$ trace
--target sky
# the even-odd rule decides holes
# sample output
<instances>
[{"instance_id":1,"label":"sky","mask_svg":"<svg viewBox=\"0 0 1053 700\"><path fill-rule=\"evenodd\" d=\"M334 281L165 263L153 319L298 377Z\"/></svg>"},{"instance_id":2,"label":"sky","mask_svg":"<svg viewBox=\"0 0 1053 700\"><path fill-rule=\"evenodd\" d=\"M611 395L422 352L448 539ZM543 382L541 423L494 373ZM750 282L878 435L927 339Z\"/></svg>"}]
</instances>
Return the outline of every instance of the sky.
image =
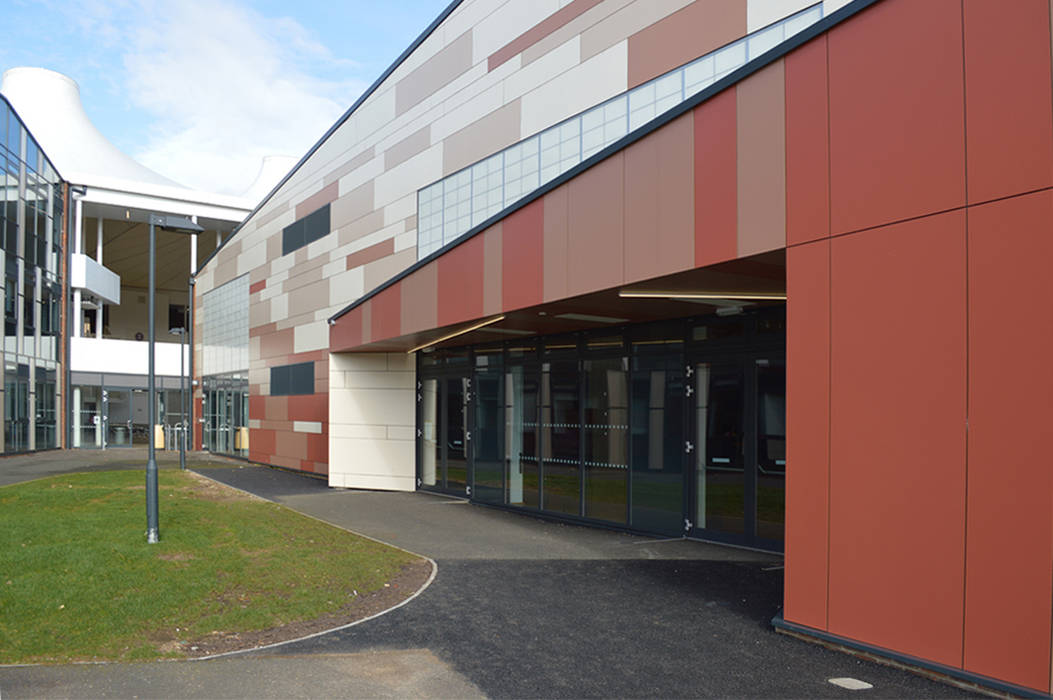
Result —
<instances>
[{"instance_id":1,"label":"sky","mask_svg":"<svg viewBox=\"0 0 1053 700\"><path fill-rule=\"evenodd\" d=\"M299 159L436 17L450 0L77 0L2 0L3 40L0 44L0 72L18 66L44 67L68 75L79 84L85 110L97 128L121 150L152 169L188 187L227 194L240 194L254 181L264 155L285 155Z\"/></svg>"}]
</instances>

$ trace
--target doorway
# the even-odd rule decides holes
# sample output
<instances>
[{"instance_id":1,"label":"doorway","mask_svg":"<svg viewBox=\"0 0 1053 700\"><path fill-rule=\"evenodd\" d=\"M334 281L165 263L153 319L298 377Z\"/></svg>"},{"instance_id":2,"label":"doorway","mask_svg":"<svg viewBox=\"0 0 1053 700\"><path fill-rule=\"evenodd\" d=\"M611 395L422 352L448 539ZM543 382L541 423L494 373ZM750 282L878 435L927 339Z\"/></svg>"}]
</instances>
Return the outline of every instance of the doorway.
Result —
<instances>
[{"instance_id":1,"label":"doorway","mask_svg":"<svg viewBox=\"0 0 1053 700\"><path fill-rule=\"evenodd\" d=\"M782 549L785 505L785 360L782 354L763 353L750 355L694 357L687 367L692 425L688 450L693 456L690 520L692 534L703 538L766 549Z\"/></svg>"},{"instance_id":2,"label":"doorway","mask_svg":"<svg viewBox=\"0 0 1053 700\"><path fill-rule=\"evenodd\" d=\"M453 374L444 373L440 376L425 377L419 381L418 400L418 423L420 427L418 481L418 487L461 496L471 496L469 462L471 433L469 428L472 381L465 371Z\"/></svg>"}]
</instances>

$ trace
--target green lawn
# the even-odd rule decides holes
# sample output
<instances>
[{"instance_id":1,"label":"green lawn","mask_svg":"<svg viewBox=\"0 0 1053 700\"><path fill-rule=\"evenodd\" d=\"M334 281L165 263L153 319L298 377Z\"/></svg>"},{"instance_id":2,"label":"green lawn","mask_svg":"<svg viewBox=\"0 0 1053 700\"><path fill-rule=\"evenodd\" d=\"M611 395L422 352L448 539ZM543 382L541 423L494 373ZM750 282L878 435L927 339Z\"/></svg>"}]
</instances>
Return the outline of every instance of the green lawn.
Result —
<instances>
[{"instance_id":1,"label":"green lawn","mask_svg":"<svg viewBox=\"0 0 1053 700\"><path fill-rule=\"evenodd\" d=\"M251 499L185 471L160 471L160 544L146 545L144 474L133 470L75 474L0 488L0 663L39 662L99 659L142 659L183 655L182 648L217 632L226 634L260 630L340 611L392 579L406 565L418 559L406 553L318 522L272 503Z\"/></svg>"}]
</instances>

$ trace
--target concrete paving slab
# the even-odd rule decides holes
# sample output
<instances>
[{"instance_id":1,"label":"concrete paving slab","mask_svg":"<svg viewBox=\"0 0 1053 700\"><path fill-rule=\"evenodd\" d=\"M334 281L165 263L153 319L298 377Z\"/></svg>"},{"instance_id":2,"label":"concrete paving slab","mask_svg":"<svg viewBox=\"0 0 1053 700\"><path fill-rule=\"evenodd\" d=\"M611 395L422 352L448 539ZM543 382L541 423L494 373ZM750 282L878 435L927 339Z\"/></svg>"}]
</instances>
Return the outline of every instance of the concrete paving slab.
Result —
<instances>
[{"instance_id":1,"label":"concrete paving slab","mask_svg":"<svg viewBox=\"0 0 1053 700\"><path fill-rule=\"evenodd\" d=\"M4 456L0 457L0 486L68 473L92 471L119 470L145 470L148 457L148 447L132 447L101 450L78 449L64 450L53 450L29 454ZM229 466L239 464L236 460L203 452L188 452L187 465L205 464ZM179 452L159 450L155 452L159 469L170 469L179 467Z\"/></svg>"},{"instance_id":2,"label":"concrete paving slab","mask_svg":"<svg viewBox=\"0 0 1053 700\"><path fill-rule=\"evenodd\" d=\"M160 662L144 664L90 664L54 666L0 667L0 695L6 700L25 698L402 698L472 698L485 697L478 688L426 649L369 651L350 654L312 654L307 656L255 657L236 657L194 662Z\"/></svg>"}]
</instances>

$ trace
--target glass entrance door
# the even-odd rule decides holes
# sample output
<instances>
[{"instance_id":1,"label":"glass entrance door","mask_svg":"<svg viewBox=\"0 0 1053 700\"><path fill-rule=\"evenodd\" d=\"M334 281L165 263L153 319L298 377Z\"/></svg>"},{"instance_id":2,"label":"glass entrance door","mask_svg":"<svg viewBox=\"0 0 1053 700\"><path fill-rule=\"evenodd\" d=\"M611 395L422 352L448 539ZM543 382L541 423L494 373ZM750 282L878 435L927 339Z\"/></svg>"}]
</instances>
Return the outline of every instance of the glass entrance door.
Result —
<instances>
[{"instance_id":1,"label":"glass entrance door","mask_svg":"<svg viewBox=\"0 0 1053 700\"><path fill-rule=\"evenodd\" d=\"M132 410L131 391L126 389L103 389L103 396L105 435L105 447L127 447L132 445Z\"/></svg>"},{"instance_id":2,"label":"glass entrance door","mask_svg":"<svg viewBox=\"0 0 1053 700\"><path fill-rule=\"evenodd\" d=\"M762 548L781 548L784 516L785 472L785 363L781 356L739 357L694 362L690 365L694 440L690 446L694 453L693 528L701 537Z\"/></svg>"},{"instance_id":3,"label":"glass entrance door","mask_svg":"<svg viewBox=\"0 0 1053 700\"><path fill-rule=\"evenodd\" d=\"M472 395L471 379L466 376L444 377L421 379L418 395L420 433L418 464L418 486L466 496L470 496L470 407Z\"/></svg>"}]
</instances>

